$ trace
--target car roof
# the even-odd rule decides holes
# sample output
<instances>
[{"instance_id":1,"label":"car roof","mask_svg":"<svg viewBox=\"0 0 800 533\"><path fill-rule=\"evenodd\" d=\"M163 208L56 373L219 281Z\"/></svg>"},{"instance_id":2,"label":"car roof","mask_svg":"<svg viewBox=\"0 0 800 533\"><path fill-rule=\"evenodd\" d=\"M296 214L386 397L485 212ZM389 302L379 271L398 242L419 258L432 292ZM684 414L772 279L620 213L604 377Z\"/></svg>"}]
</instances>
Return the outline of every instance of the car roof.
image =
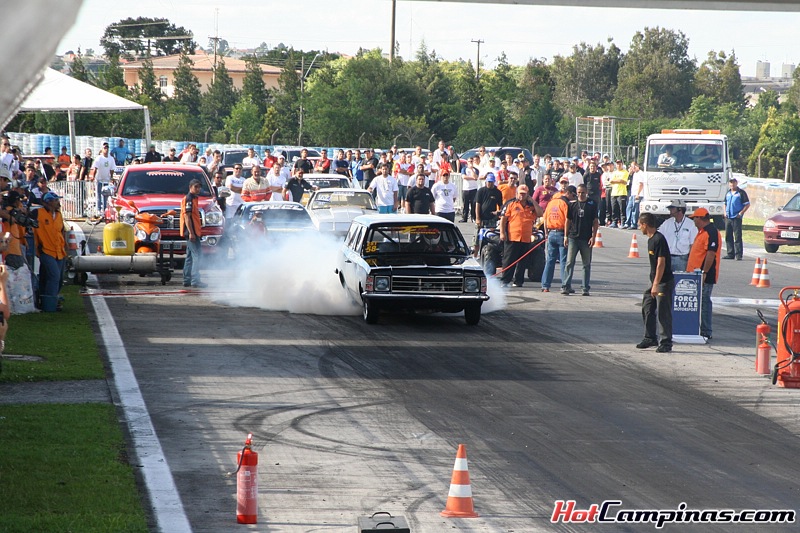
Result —
<instances>
[{"instance_id":1,"label":"car roof","mask_svg":"<svg viewBox=\"0 0 800 533\"><path fill-rule=\"evenodd\" d=\"M189 164L174 162L176 163L168 162L151 162L147 163L132 164L124 167L127 170L154 170L152 169L169 170L198 171L204 174L206 173L201 166L196 164Z\"/></svg>"},{"instance_id":2,"label":"car roof","mask_svg":"<svg viewBox=\"0 0 800 533\"><path fill-rule=\"evenodd\" d=\"M412 214L405 215L393 214L379 214L371 215L362 215L355 218L353 222L358 222L364 225L383 224L391 223L394 224L413 224L430 223L443 224L455 226L455 224L444 218L434 215Z\"/></svg>"}]
</instances>

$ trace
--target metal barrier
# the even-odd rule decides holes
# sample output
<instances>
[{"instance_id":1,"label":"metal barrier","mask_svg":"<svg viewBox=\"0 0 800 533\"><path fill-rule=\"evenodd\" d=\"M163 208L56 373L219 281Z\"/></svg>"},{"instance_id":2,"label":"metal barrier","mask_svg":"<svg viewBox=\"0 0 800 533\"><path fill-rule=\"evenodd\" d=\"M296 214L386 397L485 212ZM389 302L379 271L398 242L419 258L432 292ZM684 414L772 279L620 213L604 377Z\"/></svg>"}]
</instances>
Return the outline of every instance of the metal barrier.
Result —
<instances>
[{"instance_id":1,"label":"metal barrier","mask_svg":"<svg viewBox=\"0 0 800 533\"><path fill-rule=\"evenodd\" d=\"M96 187L94 181L58 181L48 183L48 188L57 194L62 197L61 204L61 210L63 218L67 220L72 220L85 219L97 214L97 204Z\"/></svg>"}]
</instances>

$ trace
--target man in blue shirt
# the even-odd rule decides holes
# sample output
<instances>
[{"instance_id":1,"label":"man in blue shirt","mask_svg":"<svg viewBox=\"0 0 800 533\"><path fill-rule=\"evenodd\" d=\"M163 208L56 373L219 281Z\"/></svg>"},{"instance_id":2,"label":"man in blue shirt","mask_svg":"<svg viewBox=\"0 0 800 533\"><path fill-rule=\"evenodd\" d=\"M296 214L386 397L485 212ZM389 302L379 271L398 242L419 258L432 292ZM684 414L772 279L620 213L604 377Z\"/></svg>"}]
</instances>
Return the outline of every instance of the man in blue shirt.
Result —
<instances>
[{"instance_id":1,"label":"man in blue shirt","mask_svg":"<svg viewBox=\"0 0 800 533\"><path fill-rule=\"evenodd\" d=\"M125 141L120 138L118 146L111 150L111 154L117 166L124 166L128 155L135 155L125 147Z\"/></svg>"},{"instance_id":2,"label":"man in blue shirt","mask_svg":"<svg viewBox=\"0 0 800 533\"><path fill-rule=\"evenodd\" d=\"M742 260L743 251L742 232L742 222L744 214L750 207L749 199L746 192L738 188L738 180L732 177L729 182L730 189L727 193L725 199L725 237L727 248L727 254L723 259L731 259Z\"/></svg>"}]
</instances>

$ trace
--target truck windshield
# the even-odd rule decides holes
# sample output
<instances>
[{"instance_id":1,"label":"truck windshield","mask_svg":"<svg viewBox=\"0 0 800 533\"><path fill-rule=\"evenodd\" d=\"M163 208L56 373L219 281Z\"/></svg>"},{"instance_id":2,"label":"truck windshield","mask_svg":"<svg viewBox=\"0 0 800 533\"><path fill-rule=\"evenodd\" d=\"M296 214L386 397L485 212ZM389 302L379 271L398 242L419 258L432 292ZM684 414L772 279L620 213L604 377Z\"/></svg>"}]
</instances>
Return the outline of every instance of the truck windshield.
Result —
<instances>
[{"instance_id":1,"label":"truck windshield","mask_svg":"<svg viewBox=\"0 0 800 533\"><path fill-rule=\"evenodd\" d=\"M693 140L674 139L676 140L655 140L648 143L646 166L645 170L652 172L656 171L707 172L721 172L723 168L723 141Z\"/></svg>"},{"instance_id":2,"label":"truck windshield","mask_svg":"<svg viewBox=\"0 0 800 533\"><path fill-rule=\"evenodd\" d=\"M200 196L211 196L209 185L202 170L191 172L179 170L165 169L167 170L153 170L131 171L126 175L121 194L123 196L136 196L152 194L185 195L189 192L189 184L192 179L198 179L201 183L201 189Z\"/></svg>"}]
</instances>

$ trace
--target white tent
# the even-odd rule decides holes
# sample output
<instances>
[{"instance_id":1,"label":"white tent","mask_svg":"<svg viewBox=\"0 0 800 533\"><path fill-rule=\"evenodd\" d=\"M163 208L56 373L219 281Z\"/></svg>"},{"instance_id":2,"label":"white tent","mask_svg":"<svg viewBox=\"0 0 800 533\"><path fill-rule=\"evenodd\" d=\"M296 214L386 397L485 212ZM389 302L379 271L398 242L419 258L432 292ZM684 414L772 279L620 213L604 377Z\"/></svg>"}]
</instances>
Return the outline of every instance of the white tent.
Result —
<instances>
[{"instance_id":1,"label":"white tent","mask_svg":"<svg viewBox=\"0 0 800 533\"><path fill-rule=\"evenodd\" d=\"M69 117L69 132L71 146L76 146L75 135L75 112L109 112L129 110L144 110L145 134L147 146L151 142L150 121L148 108L137 103L126 99L48 68L45 72L41 81L20 106L19 112L67 112Z\"/></svg>"}]
</instances>

